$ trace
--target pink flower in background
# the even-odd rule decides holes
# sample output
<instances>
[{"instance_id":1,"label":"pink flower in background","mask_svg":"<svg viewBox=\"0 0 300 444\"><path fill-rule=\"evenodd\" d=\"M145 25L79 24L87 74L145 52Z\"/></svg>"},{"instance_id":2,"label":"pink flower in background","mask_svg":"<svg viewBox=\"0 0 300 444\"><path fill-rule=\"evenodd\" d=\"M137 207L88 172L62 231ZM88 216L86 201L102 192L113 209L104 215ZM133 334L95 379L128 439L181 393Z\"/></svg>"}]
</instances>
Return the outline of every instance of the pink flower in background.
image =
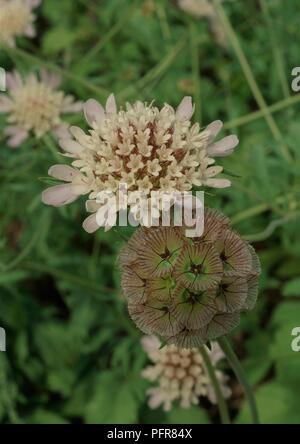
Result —
<instances>
[{"instance_id":1,"label":"pink flower in background","mask_svg":"<svg viewBox=\"0 0 300 444\"><path fill-rule=\"evenodd\" d=\"M7 94L0 94L0 113L7 113L6 123L7 123L4 133L8 138L8 145L12 147L17 147L28 137L31 131L38 139L48 132L50 132L58 138L66 137L68 124L61 120L61 114L77 112L82 109L82 102L75 102L72 96L67 95L62 91L56 89L60 83L60 77L42 69L39 76L32 73L23 78L18 72L7 73L6 78L7 90Z\"/></svg>"},{"instance_id":2,"label":"pink flower in background","mask_svg":"<svg viewBox=\"0 0 300 444\"><path fill-rule=\"evenodd\" d=\"M215 391L211 383L200 352L197 348L187 349L179 348L174 345L164 347L160 349L160 341L154 336L144 336L141 341L142 346L153 364L143 369L142 376L146 379L158 385L146 390L149 397L149 403L150 408L154 409L162 406L165 411L171 410L173 403L179 401L181 408L188 408L194 404L198 404L199 398L201 396L207 397L213 404L217 403ZM220 360L224 358L224 355L217 343L213 342L211 351L207 349L210 358L213 365L216 366ZM230 396L231 390L226 384L228 378L222 371L215 370L218 379L225 399Z\"/></svg>"},{"instance_id":3,"label":"pink flower in background","mask_svg":"<svg viewBox=\"0 0 300 444\"><path fill-rule=\"evenodd\" d=\"M0 42L12 47L15 46L15 37L24 36L31 38L33 38L36 34L34 27L35 16L32 11L40 4L41 0L0 0Z\"/></svg>"}]
</instances>

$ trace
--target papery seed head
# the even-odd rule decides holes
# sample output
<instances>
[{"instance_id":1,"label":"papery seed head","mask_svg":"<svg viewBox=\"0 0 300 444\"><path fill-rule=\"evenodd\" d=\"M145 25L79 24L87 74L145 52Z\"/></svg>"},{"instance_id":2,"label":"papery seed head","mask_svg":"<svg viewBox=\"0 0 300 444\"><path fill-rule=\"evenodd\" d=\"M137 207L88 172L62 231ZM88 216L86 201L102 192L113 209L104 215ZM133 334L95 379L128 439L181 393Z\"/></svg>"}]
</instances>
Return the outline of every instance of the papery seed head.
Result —
<instances>
[{"instance_id":1,"label":"papery seed head","mask_svg":"<svg viewBox=\"0 0 300 444\"><path fill-rule=\"evenodd\" d=\"M241 312L253 308L258 294L258 280L260 272L259 260L253 248L231 229L227 218L219 212L206 208L205 219L207 223L202 237L194 239L185 237L183 227L169 227L139 228L120 253L120 262L122 273L122 284L128 304L129 313L136 325L145 333L158 335L169 344L182 347L184 360L190 352L186 349L200 346L210 340L214 339L227 333L238 325Z\"/></svg>"}]
</instances>

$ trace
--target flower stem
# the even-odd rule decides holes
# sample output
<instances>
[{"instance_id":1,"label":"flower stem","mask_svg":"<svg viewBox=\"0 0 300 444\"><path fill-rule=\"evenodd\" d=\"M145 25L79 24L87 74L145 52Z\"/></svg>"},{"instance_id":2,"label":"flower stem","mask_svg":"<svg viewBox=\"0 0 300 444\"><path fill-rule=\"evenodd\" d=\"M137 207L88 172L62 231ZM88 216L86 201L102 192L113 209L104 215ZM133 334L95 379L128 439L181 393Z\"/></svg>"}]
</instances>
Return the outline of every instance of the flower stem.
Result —
<instances>
[{"instance_id":1,"label":"flower stem","mask_svg":"<svg viewBox=\"0 0 300 444\"><path fill-rule=\"evenodd\" d=\"M56 72L67 79L73 81L87 90L94 94L101 99L105 98L110 93L103 88L99 86L93 85L89 80L79 76L75 74L69 70L63 68L47 60L42 59L23 50L19 48L9 48L4 46L0 49L4 49L10 57L16 57L22 59L26 61L32 65L37 64L35 65L41 66L51 71Z\"/></svg>"},{"instance_id":2,"label":"flower stem","mask_svg":"<svg viewBox=\"0 0 300 444\"><path fill-rule=\"evenodd\" d=\"M222 424L230 424L230 419L227 405L222 393L222 391L213 366L211 362L210 358L204 346L199 348L201 354L210 379L216 394L219 410Z\"/></svg>"},{"instance_id":3,"label":"flower stem","mask_svg":"<svg viewBox=\"0 0 300 444\"><path fill-rule=\"evenodd\" d=\"M239 360L233 350L226 336L224 336L218 339L219 344L224 352L234 372L240 383L243 387L245 392L246 397L248 401L252 418L253 424L260 424L259 416L254 396L251 388L249 384L244 371L241 365Z\"/></svg>"}]
</instances>

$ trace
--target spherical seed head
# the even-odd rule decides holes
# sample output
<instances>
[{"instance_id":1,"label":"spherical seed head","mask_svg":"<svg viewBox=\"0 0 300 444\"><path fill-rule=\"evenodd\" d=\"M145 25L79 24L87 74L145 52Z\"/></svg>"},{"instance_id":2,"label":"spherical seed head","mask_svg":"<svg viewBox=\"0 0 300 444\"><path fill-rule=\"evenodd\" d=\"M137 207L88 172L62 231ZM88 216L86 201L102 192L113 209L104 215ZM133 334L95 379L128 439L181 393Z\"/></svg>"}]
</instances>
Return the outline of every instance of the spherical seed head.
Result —
<instances>
[{"instance_id":1,"label":"spherical seed head","mask_svg":"<svg viewBox=\"0 0 300 444\"><path fill-rule=\"evenodd\" d=\"M136 325L145 333L158 335L167 343L186 348L196 347L227 333L238 325L241 312L254 308L258 292L258 280L260 272L259 260L253 248L230 228L228 219L220 213L210 209L205 209L206 224L202 238L187 238L184 234L184 227L167 227L139 228L120 253L120 264L122 272L122 285L128 304L129 313Z\"/></svg>"},{"instance_id":2,"label":"spherical seed head","mask_svg":"<svg viewBox=\"0 0 300 444\"><path fill-rule=\"evenodd\" d=\"M29 37L34 37L35 33L33 25L35 18L31 11L39 4L38 0L34 1L26 0L0 0L0 42L11 46L15 46L15 38L23 35Z\"/></svg>"}]
</instances>

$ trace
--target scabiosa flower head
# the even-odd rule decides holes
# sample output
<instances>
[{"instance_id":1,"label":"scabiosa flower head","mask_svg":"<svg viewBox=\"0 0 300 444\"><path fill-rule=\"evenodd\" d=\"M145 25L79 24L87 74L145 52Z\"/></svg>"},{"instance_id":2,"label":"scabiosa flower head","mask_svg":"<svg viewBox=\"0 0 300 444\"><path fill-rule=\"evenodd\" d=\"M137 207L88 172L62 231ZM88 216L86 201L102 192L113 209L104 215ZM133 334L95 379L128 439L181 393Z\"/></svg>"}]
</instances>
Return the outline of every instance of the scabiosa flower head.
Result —
<instances>
[{"instance_id":1,"label":"scabiosa flower head","mask_svg":"<svg viewBox=\"0 0 300 444\"><path fill-rule=\"evenodd\" d=\"M226 34L222 25L220 21L216 10L211 0L178 0L178 5L182 10L195 17L200 18L208 18L209 22L216 41L219 45L224 46L226 45Z\"/></svg>"},{"instance_id":2,"label":"scabiosa flower head","mask_svg":"<svg viewBox=\"0 0 300 444\"><path fill-rule=\"evenodd\" d=\"M35 36L35 30L33 24L36 16L31 12L40 4L40 0L0 0L0 42L8 45L9 46L15 46L15 38L23 35L31 38Z\"/></svg>"},{"instance_id":3,"label":"scabiosa flower head","mask_svg":"<svg viewBox=\"0 0 300 444\"><path fill-rule=\"evenodd\" d=\"M179 405L183 408L188 408L194 404L198 404L200 396L206 397L214 404L216 404L216 395L213 387L209 379L205 365L199 349L195 348L189 349L179 348L175 345L171 345L160 348L160 341L154 336L144 336L142 339L142 346L153 364L145 368L142 373L143 378L159 385L146 390L149 397L149 404L150 408L154 409L162 406L165 411L169 411L172 407L173 403L179 401ZM212 342L212 349L207 351L213 365L216 366L224 355L218 344ZM226 385L227 377L222 371L216 369L216 375L219 381L224 397L227 398L231 395L231 389Z\"/></svg>"},{"instance_id":4,"label":"scabiosa flower head","mask_svg":"<svg viewBox=\"0 0 300 444\"><path fill-rule=\"evenodd\" d=\"M144 333L159 335L166 343L187 348L197 347L227 333L238 325L241 312L253 308L257 299L260 268L259 260L253 248L230 228L228 218L216 210L206 208L204 214L204 231L201 237L187 238L183 227L140 227L121 251L119 259L122 272L122 287L128 303L129 313L135 323Z\"/></svg>"},{"instance_id":5,"label":"scabiosa flower head","mask_svg":"<svg viewBox=\"0 0 300 444\"><path fill-rule=\"evenodd\" d=\"M57 137L61 137L67 133L68 125L61 120L61 115L65 113L79 112L82 108L82 102L74 102L73 96L67 96L57 88L60 83L60 77L55 74L51 74L46 71L41 70L39 77L33 73L24 78L17 72L7 74L6 80L8 91L8 95L1 94L0 99L0 112L7 113L7 121L8 125L3 132L9 137L8 144L12 147L17 147L31 132L38 138L50 131Z\"/></svg>"},{"instance_id":6,"label":"scabiosa flower head","mask_svg":"<svg viewBox=\"0 0 300 444\"><path fill-rule=\"evenodd\" d=\"M230 185L230 180L215 177L222 171L222 167L215 166L214 157L225 156L231 153L238 143L237 136L228 136L217 142L213 140L222 128L222 122L216 120L202 131L197 123L192 125L191 120L194 110L191 98L185 96L176 111L167 104L161 109L151 104L146 104L139 101L132 105L127 104L125 109L117 110L114 96L110 94L105 109L93 99L87 101L84 108L85 117L91 129L86 133L78 127L70 127L71 137L60 140L60 145L69 157L73 158L73 173L72 178L67 174L67 185L62 185L54 190L48 189L43 194L44 203L58 206L70 201L78 194L78 177L85 185L82 194L90 194L86 209L93 213L84 223L84 228L88 231L93 231L98 228L96 211L101 210L96 198L103 191L116 192L120 184L126 184L130 201L130 193L141 192L148 198L152 191L162 191L167 193L189 191L194 186L226 187ZM69 194L64 193L68 188Z\"/></svg>"}]
</instances>

